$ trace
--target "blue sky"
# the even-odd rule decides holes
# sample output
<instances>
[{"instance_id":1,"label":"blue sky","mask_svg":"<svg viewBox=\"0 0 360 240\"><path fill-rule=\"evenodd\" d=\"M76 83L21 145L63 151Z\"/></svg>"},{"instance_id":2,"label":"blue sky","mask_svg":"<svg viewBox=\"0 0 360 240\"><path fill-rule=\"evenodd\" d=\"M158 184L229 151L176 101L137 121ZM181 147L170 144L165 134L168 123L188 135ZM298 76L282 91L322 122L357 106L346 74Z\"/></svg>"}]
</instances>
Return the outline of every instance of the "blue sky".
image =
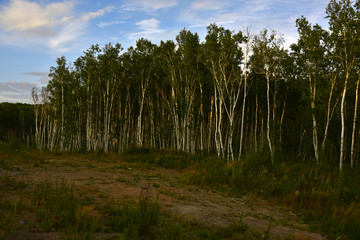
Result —
<instances>
[{"instance_id":1,"label":"blue sky","mask_svg":"<svg viewBox=\"0 0 360 240\"><path fill-rule=\"evenodd\" d=\"M143 37L157 44L162 40L174 40L179 31L185 28L193 32L197 32L202 41L206 34L206 27L213 22L235 31L244 31L247 27L251 28L252 33L256 34L265 28L275 30L284 35L286 47L297 40L297 33L294 21L303 14L313 24L318 23L326 29L325 9L329 1L325 0L183 0L68 0L0 0L0 102L18 102L31 103L31 88L45 86L48 80L49 67L55 65L56 58L64 55L69 61L73 61L93 44L120 43L124 49L134 45L137 39Z\"/></svg>"}]
</instances>

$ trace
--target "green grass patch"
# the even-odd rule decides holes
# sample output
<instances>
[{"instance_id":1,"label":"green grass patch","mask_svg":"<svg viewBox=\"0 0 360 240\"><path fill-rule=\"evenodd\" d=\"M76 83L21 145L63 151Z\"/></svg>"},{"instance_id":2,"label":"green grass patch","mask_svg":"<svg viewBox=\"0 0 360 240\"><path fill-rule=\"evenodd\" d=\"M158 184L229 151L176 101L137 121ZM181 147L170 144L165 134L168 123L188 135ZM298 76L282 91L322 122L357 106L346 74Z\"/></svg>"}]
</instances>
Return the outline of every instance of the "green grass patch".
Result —
<instances>
[{"instance_id":1,"label":"green grass patch","mask_svg":"<svg viewBox=\"0 0 360 240\"><path fill-rule=\"evenodd\" d=\"M275 163L272 164L268 153L249 153L240 161L229 162L212 155L193 155L180 152L163 150L159 151L145 148L139 149L130 149L121 156L125 161L145 163L166 168L185 170L178 176L183 182L212 188L234 196L239 196L250 194L281 204L285 204L294 208L299 215L303 216L304 222L309 224L315 230L324 232L331 238L360 239L360 209L360 189L360 172L359 168L351 169L346 167L341 175L336 166L325 163L317 167L314 162L280 154L275 156Z\"/></svg>"},{"instance_id":2,"label":"green grass patch","mask_svg":"<svg viewBox=\"0 0 360 240\"><path fill-rule=\"evenodd\" d=\"M225 227L215 227L217 226L208 227L198 223L185 221L162 210L160 203L155 199L150 199L145 190L143 191L137 204L126 204L121 206L118 204L108 205L102 208L102 213L107 219L107 230L115 232L122 233L125 239L140 239L144 240L148 239L157 240L171 240L194 239L204 240L239 239L254 239L251 234L249 234L247 227L241 222Z\"/></svg>"}]
</instances>

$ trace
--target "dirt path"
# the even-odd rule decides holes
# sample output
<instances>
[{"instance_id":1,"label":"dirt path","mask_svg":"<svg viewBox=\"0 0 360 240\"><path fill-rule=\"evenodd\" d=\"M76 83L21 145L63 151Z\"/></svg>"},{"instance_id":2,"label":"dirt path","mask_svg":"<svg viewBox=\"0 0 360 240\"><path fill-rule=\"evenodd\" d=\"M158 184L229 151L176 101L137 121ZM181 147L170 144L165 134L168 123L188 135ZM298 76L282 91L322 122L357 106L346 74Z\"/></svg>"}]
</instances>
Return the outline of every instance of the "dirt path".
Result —
<instances>
[{"instance_id":1,"label":"dirt path","mask_svg":"<svg viewBox=\"0 0 360 240\"><path fill-rule=\"evenodd\" d=\"M150 195L157 198L165 209L189 221L199 222L208 226L230 226L240 222L253 232L263 237L267 234L273 239L327 239L323 236L310 231L308 226L300 223L295 214L287 209L271 205L265 201L249 197L235 198L229 197L217 192L194 186L185 185L178 180L177 175L180 175L177 171L158 168L143 169L140 165L117 162L105 162L82 159L66 159L60 156L56 159L46 159L46 164L35 165L18 165L19 171L11 171L7 173L20 180L30 183L40 183L46 181L53 182L63 179L68 183L74 183L77 195L93 195L95 204L112 201L121 203L137 201L142 191L147 190Z\"/></svg>"}]
</instances>

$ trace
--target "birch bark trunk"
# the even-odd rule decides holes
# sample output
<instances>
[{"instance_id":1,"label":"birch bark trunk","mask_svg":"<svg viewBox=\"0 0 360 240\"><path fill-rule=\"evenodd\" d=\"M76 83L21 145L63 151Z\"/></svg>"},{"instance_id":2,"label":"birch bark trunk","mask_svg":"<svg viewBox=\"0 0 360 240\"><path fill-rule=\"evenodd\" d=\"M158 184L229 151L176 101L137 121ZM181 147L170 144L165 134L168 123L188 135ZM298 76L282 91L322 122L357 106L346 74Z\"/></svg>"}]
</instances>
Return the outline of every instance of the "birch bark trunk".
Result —
<instances>
[{"instance_id":1,"label":"birch bark trunk","mask_svg":"<svg viewBox=\"0 0 360 240\"><path fill-rule=\"evenodd\" d=\"M344 154L345 142L344 144L345 138L345 120L344 111L345 101L347 89L347 84L349 76L349 72L347 70L346 75L342 96L341 103L341 126L340 145L340 149L339 166L339 170L341 171L343 170Z\"/></svg>"},{"instance_id":2,"label":"birch bark trunk","mask_svg":"<svg viewBox=\"0 0 360 240\"><path fill-rule=\"evenodd\" d=\"M271 157L271 162L274 163L274 156L271 139L270 136L270 80L269 71L269 67L267 64L265 67L266 72L267 86L267 136L268 146L270 151Z\"/></svg>"},{"instance_id":3,"label":"birch bark trunk","mask_svg":"<svg viewBox=\"0 0 360 240\"><path fill-rule=\"evenodd\" d=\"M353 123L352 132L351 149L351 167L354 167L355 159L354 160L355 144L355 135L356 127L357 113L358 97L358 93L360 78L360 74L356 84L356 90L355 101L354 112Z\"/></svg>"},{"instance_id":4,"label":"birch bark trunk","mask_svg":"<svg viewBox=\"0 0 360 240\"><path fill-rule=\"evenodd\" d=\"M335 104L331 112L331 104L333 92L336 80L336 76L335 75L332 79L332 83L330 91L329 96L327 107L327 112L326 123L324 131L324 135L321 147L322 154L323 152L324 154L326 146L326 142L328 134L329 124L333 114L335 107L338 104Z\"/></svg>"},{"instance_id":5,"label":"birch bark trunk","mask_svg":"<svg viewBox=\"0 0 360 240\"><path fill-rule=\"evenodd\" d=\"M64 137L65 139L64 132L64 123L65 125L64 118L64 87L64 80L62 76L61 81L61 135L60 150L64 150Z\"/></svg>"},{"instance_id":6,"label":"birch bark trunk","mask_svg":"<svg viewBox=\"0 0 360 240\"><path fill-rule=\"evenodd\" d=\"M244 122L245 110L246 106L247 88L247 81L248 73L247 64L248 60L249 48L251 37L250 39L250 34L248 31L248 38L246 43L245 52L244 68L243 73L244 78L243 97L242 113L241 118L240 140L239 153L238 160L240 160L242 155L243 141L243 136Z\"/></svg>"}]
</instances>

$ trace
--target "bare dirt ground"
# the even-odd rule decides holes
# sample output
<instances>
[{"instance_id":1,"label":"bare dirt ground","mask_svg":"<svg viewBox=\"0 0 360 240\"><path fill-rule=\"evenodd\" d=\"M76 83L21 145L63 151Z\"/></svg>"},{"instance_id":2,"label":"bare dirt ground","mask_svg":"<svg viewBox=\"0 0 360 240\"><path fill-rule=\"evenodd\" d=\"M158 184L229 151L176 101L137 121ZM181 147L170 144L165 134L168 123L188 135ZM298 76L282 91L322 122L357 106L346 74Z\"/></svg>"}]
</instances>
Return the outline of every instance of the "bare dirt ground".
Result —
<instances>
[{"instance_id":1,"label":"bare dirt ground","mask_svg":"<svg viewBox=\"0 0 360 240\"><path fill-rule=\"evenodd\" d=\"M235 198L227 196L222 193L196 186L187 185L181 182L178 177L182 172L167 169L141 166L141 164L132 164L121 161L102 161L92 158L68 156L64 155L44 157L42 164L20 164L12 170L2 170L2 174L7 174L15 179L23 181L30 185L34 185L46 181L54 183L63 179L68 183L73 183L78 196L93 196L93 205L87 206L90 210L97 204L108 202L124 203L138 201L141 192L147 190L150 196L158 199L164 209L186 221L198 222L208 226L229 226L240 222L260 238L264 238L265 234L269 235L271 239L327 239L323 235L310 231L308 226L300 222L299 218L286 207L274 206L263 200L250 196ZM44 234L40 233L21 232L13 235L12 239L61 239L60 234L48 233Z\"/></svg>"}]
</instances>

